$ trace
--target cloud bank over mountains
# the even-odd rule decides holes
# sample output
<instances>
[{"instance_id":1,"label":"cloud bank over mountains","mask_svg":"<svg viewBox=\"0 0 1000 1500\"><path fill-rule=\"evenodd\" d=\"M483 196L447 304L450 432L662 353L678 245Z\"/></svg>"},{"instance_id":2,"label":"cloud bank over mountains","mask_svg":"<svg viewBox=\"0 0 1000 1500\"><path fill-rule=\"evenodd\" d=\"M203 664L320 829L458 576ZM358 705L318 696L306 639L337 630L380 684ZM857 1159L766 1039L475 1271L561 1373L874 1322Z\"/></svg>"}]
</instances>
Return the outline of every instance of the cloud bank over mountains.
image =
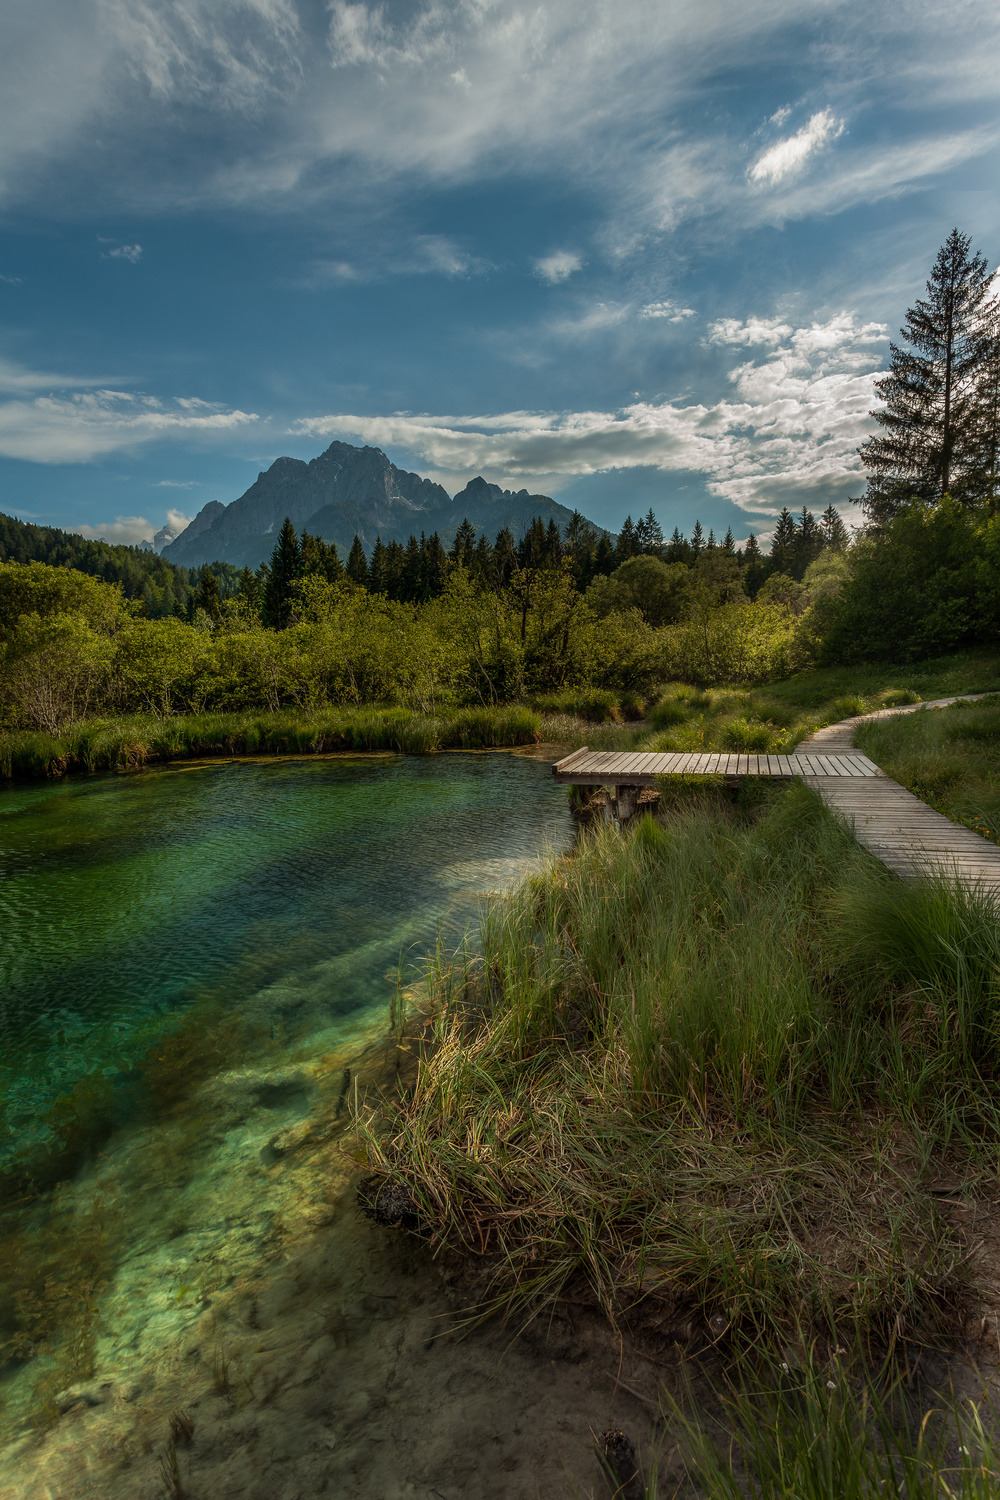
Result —
<instances>
[{"instance_id":1,"label":"cloud bank over mountains","mask_svg":"<svg viewBox=\"0 0 1000 1500\"><path fill-rule=\"evenodd\" d=\"M712 492L756 513L776 514L785 503L844 503L846 486L863 487L856 449L870 432L878 358L872 347L885 341L885 325L859 322L847 313L800 330L778 319L720 320L708 329L708 342L726 347L765 346L764 360L744 360L729 371L733 397L711 404L640 401L619 410L550 413L510 412L487 417L414 415L362 416L341 413L301 420L294 429L322 439L351 437L379 446L400 447L415 455L442 481L477 469L505 479L548 483L598 471L652 466L667 471L702 471Z\"/></svg>"},{"instance_id":2,"label":"cloud bank over mountains","mask_svg":"<svg viewBox=\"0 0 1000 1500\"><path fill-rule=\"evenodd\" d=\"M457 489L472 472L556 490L569 479L612 469L651 467L666 471L701 471L712 492L758 514L776 513L784 503L843 503L848 487L862 484L856 450L872 428L869 414L886 326L843 314L799 329L777 317L717 320L704 331L703 343L737 355L727 374L732 393L718 402L637 401L617 410L542 412L515 411L475 416L334 413L300 418L286 427L255 413L219 408L192 397L163 402L147 395L102 389L0 401L0 454L47 463L87 462L110 452L171 439L238 440L279 445L284 436L353 440L408 453L436 479ZM121 517L98 530L107 539L150 538L153 525L141 517ZM8 380L31 389L31 372L13 373Z\"/></svg>"}]
</instances>

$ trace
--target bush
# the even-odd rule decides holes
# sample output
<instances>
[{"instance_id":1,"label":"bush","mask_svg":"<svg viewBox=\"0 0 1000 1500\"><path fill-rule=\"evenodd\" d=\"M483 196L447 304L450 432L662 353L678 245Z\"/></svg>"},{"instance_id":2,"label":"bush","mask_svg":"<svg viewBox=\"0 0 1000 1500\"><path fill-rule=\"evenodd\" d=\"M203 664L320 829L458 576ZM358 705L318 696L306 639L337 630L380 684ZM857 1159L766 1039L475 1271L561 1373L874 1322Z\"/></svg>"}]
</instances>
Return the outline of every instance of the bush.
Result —
<instances>
[{"instance_id":1,"label":"bush","mask_svg":"<svg viewBox=\"0 0 1000 1500\"><path fill-rule=\"evenodd\" d=\"M775 726L763 721L744 718L736 718L729 721L723 728L723 743L727 750L750 753L765 752L771 750L775 736Z\"/></svg>"}]
</instances>

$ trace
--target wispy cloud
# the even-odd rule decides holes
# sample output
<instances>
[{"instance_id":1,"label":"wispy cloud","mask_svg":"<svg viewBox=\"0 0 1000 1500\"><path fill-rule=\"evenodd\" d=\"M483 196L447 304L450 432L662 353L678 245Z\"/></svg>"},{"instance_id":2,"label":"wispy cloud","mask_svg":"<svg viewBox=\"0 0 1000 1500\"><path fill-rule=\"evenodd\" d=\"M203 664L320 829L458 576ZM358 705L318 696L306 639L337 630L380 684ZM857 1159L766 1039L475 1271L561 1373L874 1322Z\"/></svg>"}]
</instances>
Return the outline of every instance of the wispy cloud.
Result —
<instances>
[{"instance_id":1,"label":"wispy cloud","mask_svg":"<svg viewBox=\"0 0 1000 1500\"><path fill-rule=\"evenodd\" d=\"M691 308L683 307L669 300L658 300L643 305L639 311L639 317L646 319L664 319L672 323L680 323L696 315L695 310Z\"/></svg>"},{"instance_id":2,"label":"wispy cloud","mask_svg":"<svg viewBox=\"0 0 1000 1500\"><path fill-rule=\"evenodd\" d=\"M441 475L459 477L479 470L513 479L556 482L605 470L651 466L704 472L713 491L756 513L776 513L784 503L823 505L840 499L862 479L856 449L870 431L875 359L868 345L876 338L875 327L847 315L801 329L765 318L750 322L753 340L770 344L764 362L742 364L731 372L732 397L712 404L639 401L615 411L509 412L486 417L400 414L385 416L334 415L300 420L293 430L322 438L339 437L404 448ZM714 340L746 344L744 325L714 325Z\"/></svg>"},{"instance_id":3,"label":"wispy cloud","mask_svg":"<svg viewBox=\"0 0 1000 1500\"><path fill-rule=\"evenodd\" d=\"M582 268L583 262L579 254L566 250L560 250L535 260L535 271L544 280L552 284L563 282Z\"/></svg>"},{"instance_id":4,"label":"wispy cloud","mask_svg":"<svg viewBox=\"0 0 1000 1500\"><path fill-rule=\"evenodd\" d=\"M311 262L299 283L305 287L318 287L332 283L365 283L396 276L439 275L452 278L483 274L492 268L489 262L468 252L457 240L445 235L420 234L404 238L401 243L377 244L362 258L351 260L339 258L319 258Z\"/></svg>"},{"instance_id":5,"label":"wispy cloud","mask_svg":"<svg viewBox=\"0 0 1000 1500\"><path fill-rule=\"evenodd\" d=\"M138 243L125 243L103 253L101 258L108 259L120 259L136 265L142 257L143 247Z\"/></svg>"},{"instance_id":6,"label":"wispy cloud","mask_svg":"<svg viewBox=\"0 0 1000 1500\"><path fill-rule=\"evenodd\" d=\"M190 480L186 481L167 479L163 479L156 482L155 487L159 487L185 489L196 487L197 481Z\"/></svg>"},{"instance_id":7,"label":"wispy cloud","mask_svg":"<svg viewBox=\"0 0 1000 1500\"><path fill-rule=\"evenodd\" d=\"M803 128L794 135L776 143L765 151L751 166L748 174L752 182L769 185L801 169L811 156L842 134L846 124L828 109L814 114Z\"/></svg>"},{"instance_id":8,"label":"wispy cloud","mask_svg":"<svg viewBox=\"0 0 1000 1500\"><path fill-rule=\"evenodd\" d=\"M0 455L45 464L88 462L104 455L158 440L180 437L205 438L229 433L259 421L257 415L192 398L177 398L168 401L141 394L104 389L90 389L72 395L60 390L50 394L0 401ZM19 384L0 384L0 388L19 392L66 383L24 373Z\"/></svg>"}]
</instances>

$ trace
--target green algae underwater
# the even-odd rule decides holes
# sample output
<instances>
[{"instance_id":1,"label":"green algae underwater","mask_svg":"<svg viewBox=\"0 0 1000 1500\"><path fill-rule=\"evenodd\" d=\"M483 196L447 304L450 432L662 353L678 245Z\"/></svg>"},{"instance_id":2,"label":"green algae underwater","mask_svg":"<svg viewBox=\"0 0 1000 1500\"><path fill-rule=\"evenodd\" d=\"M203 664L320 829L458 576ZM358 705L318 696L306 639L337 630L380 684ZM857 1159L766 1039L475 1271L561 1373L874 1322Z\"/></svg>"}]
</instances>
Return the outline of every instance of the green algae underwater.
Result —
<instances>
[{"instance_id":1,"label":"green algae underwater","mask_svg":"<svg viewBox=\"0 0 1000 1500\"><path fill-rule=\"evenodd\" d=\"M259 1143L212 1080L227 1076L257 1078L252 1114L270 1129L302 1118L319 1071L301 1073L302 1059L343 1058L384 1030L399 970L415 972L439 939L457 941L477 914L482 893L502 888L547 851L568 847L573 829L566 798L538 758L493 753L215 763L9 789L0 794L0 1390L14 1424L51 1414L56 1391L113 1357L102 1308L133 1277L128 1296L153 1308L142 1338L149 1356L193 1299L182 1275L163 1307L152 1307L156 1273L138 1281L121 1267L140 1261L155 1269L180 1233L171 1200L198 1190L237 1221L248 1145L259 1154ZM254 1233L245 1230L237 1258L244 1267L253 1253ZM216 1264L227 1257L224 1236L211 1251ZM99 1168L117 1157L115 1174Z\"/></svg>"}]
</instances>

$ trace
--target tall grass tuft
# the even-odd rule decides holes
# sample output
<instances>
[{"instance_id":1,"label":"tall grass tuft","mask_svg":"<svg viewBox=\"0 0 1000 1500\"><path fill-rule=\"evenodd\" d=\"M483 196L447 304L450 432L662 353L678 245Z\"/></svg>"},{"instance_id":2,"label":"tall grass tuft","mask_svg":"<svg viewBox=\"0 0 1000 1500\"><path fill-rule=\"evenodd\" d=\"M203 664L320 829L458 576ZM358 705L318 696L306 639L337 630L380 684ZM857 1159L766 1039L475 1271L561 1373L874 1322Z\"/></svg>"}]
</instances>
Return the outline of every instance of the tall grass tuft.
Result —
<instances>
[{"instance_id":1,"label":"tall grass tuft","mask_svg":"<svg viewBox=\"0 0 1000 1500\"><path fill-rule=\"evenodd\" d=\"M889 1348L901 1337L939 1338L963 1292L960 1245L922 1179L922 1162L937 1149L943 1162L957 1141L943 1134L939 1095L943 1074L962 1086L964 1129L995 1140L995 965L986 906L943 889L893 902L891 877L800 787L743 813L714 794L620 835L605 828L485 914L480 953L435 962L427 979L436 1004L437 1050L422 1061L415 1089L385 1128L370 1118L367 1139L372 1170L404 1181L419 1204L425 1230L438 1245L482 1257L490 1289L484 1305L529 1310L579 1287L617 1320L652 1299L670 1325L720 1314L732 1338L753 1343L799 1325ZM908 923L918 924L920 900L948 939L907 959ZM935 997L942 1024L927 1025L914 993L921 984ZM861 928L857 914L868 903L884 916Z\"/></svg>"},{"instance_id":2,"label":"tall grass tuft","mask_svg":"<svg viewBox=\"0 0 1000 1500\"><path fill-rule=\"evenodd\" d=\"M806 1500L990 1500L1000 1492L1000 1456L979 1408L971 1402L949 1401L937 1409L925 1410L897 1379L885 1381L848 1375L837 1363L824 1366L810 1358L799 1366L779 1365L773 1376L732 1382L718 1393L714 1434L695 1406L666 1398L664 1414L674 1436L679 1469L707 1500L771 1500L778 1496ZM646 1488L647 1497L677 1491L660 1484L657 1470L665 1467L662 1458L652 1464Z\"/></svg>"}]
</instances>

